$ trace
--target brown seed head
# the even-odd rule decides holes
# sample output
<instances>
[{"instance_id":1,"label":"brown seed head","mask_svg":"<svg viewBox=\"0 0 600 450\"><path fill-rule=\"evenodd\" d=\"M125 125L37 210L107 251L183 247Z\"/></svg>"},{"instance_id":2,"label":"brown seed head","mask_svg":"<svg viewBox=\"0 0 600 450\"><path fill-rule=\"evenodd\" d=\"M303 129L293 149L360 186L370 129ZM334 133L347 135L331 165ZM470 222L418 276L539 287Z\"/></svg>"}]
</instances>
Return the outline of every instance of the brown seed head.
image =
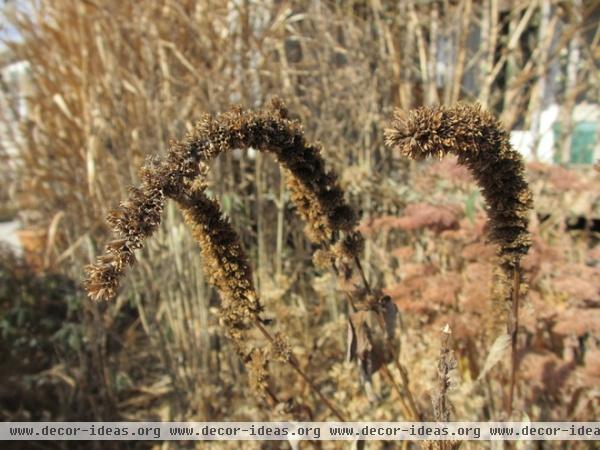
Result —
<instances>
[{"instance_id":1,"label":"brown seed head","mask_svg":"<svg viewBox=\"0 0 600 450\"><path fill-rule=\"evenodd\" d=\"M140 172L142 183L141 188L132 188L130 198L111 214L109 220L119 238L107 245L106 254L87 270L87 288L90 296L97 299L107 299L114 296L126 267L134 263L133 251L143 246L143 241L157 229L166 197L180 199L192 181L197 177L204 178L213 159L222 153L233 149L250 147L274 154L284 170L293 201L299 213L307 223L307 236L314 242L322 244L326 248L339 240L342 234L352 232L356 225L356 218L352 210L345 201L335 173L326 170L319 145L306 143L300 123L288 119L288 113L282 101L274 98L266 108L255 112L234 108L230 111L214 117L205 115L183 140L171 143L166 159L152 158L145 163Z\"/></svg>"},{"instance_id":2,"label":"brown seed head","mask_svg":"<svg viewBox=\"0 0 600 450\"><path fill-rule=\"evenodd\" d=\"M186 193L177 200L186 222L190 226L193 237L200 247L203 259L204 270L211 284L215 286L219 292L222 301L221 310L221 316L231 338L238 347L240 353L245 353L244 331L249 327L263 309L255 290L252 279L252 271L238 235L228 220L222 213L217 201L207 197L204 192L205 186L200 181L196 181Z\"/></svg>"},{"instance_id":3,"label":"brown seed head","mask_svg":"<svg viewBox=\"0 0 600 450\"><path fill-rule=\"evenodd\" d=\"M508 134L493 116L476 105L459 104L455 107L421 108L406 114L398 112L391 126L386 132L387 145L396 147L404 155L417 160L423 159L429 156L440 157L450 153L456 155L460 163L466 166L471 170L482 189L487 205L487 211L490 223L490 238L500 246L500 255L504 263L514 265L529 248L530 240L527 229L529 212L532 207L532 196L524 177L524 165L521 155L510 146Z\"/></svg>"}]
</instances>

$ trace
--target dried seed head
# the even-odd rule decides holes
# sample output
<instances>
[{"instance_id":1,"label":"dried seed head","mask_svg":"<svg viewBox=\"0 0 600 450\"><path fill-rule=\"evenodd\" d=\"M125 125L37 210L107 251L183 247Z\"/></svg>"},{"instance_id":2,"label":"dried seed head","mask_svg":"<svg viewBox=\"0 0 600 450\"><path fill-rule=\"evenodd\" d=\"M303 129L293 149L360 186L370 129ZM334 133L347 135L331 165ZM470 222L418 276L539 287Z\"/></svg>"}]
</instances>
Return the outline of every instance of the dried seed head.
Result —
<instances>
[{"instance_id":1,"label":"dried seed head","mask_svg":"<svg viewBox=\"0 0 600 450\"><path fill-rule=\"evenodd\" d=\"M140 173L142 184L140 188L132 188L130 198L108 217L119 239L127 242L118 250L106 248L109 260L99 261L87 269L87 288L91 297L99 299L107 299L115 295L120 280L127 266L134 263L133 250L143 247L143 241L157 229L166 197L179 199L194 178L205 176L212 160L222 153L233 149L250 147L273 153L285 171L292 199L299 213L307 223L307 236L313 241L328 246L338 240L339 232L351 232L356 225L356 218L351 208L347 205L335 174L326 170L320 147L306 142L300 124L288 119L288 113L282 101L274 98L266 108L257 112L244 111L240 108L234 108L229 112L213 117L206 114L183 140L171 143L166 160L151 158L143 166Z\"/></svg>"},{"instance_id":2,"label":"dried seed head","mask_svg":"<svg viewBox=\"0 0 600 450\"><path fill-rule=\"evenodd\" d=\"M341 242L340 248L344 255L348 258L352 258L357 257L361 254L364 249L364 237L358 232L352 232L344 237L344 238Z\"/></svg>"},{"instance_id":3,"label":"dried seed head","mask_svg":"<svg viewBox=\"0 0 600 450\"><path fill-rule=\"evenodd\" d=\"M287 362L291 359L292 353L291 347L286 336L285 336L279 332L275 334L274 339L271 343L270 353L274 360L282 362Z\"/></svg>"},{"instance_id":4,"label":"dried seed head","mask_svg":"<svg viewBox=\"0 0 600 450\"><path fill-rule=\"evenodd\" d=\"M335 259L334 255L329 250L319 249L313 254L312 258L314 266L320 269L327 269L331 268L332 264L334 263Z\"/></svg>"},{"instance_id":5,"label":"dried seed head","mask_svg":"<svg viewBox=\"0 0 600 450\"><path fill-rule=\"evenodd\" d=\"M115 296L120 281L127 267L135 263L134 250L142 248L144 239L152 234L160 223L160 218L164 204L164 196L162 191L144 185L141 189L131 187L129 200L123 203L109 215L108 220L118 238L109 242L106 246L105 254L97 259L96 263L86 267L86 287L90 296L96 300L101 300L111 298Z\"/></svg>"},{"instance_id":6,"label":"dried seed head","mask_svg":"<svg viewBox=\"0 0 600 450\"><path fill-rule=\"evenodd\" d=\"M252 385L260 392L265 392L267 385L266 354L256 349L248 351L247 329L258 320L262 307L253 285L251 269L238 237L228 220L223 216L217 202L206 197L204 182L212 160L224 152L239 148L252 148L273 153L285 171L292 198L300 214L307 223L309 239L328 247L339 241L340 237L354 230L356 219L352 210L345 202L335 174L327 171L318 145L306 144L300 124L287 119L287 110L280 100L274 99L268 107L255 113L236 108L215 117L205 116L183 140L171 143L166 159L151 158L145 163L140 172L142 183L141 188L132 188L129 200L124 203L108 218L119 238L108 244L105 255L100 257L97 263L88 268L87 288L90 296L99 299L107 299L114 296L126 267L134 263L133 251L142 247L145 238L149 237L159 226L165 198L171 198L177 201L189 226L202 251L204 267L210 281L218 290L222 301L221 318L239 354L250 355ZM279 334L275 339L270 350L277 359L290 361L291 349L283 337ZM346 250L357 246L349 240L345 245Z\"/></svg>"},{"instance_id":7,"label":"dried seed head","mask_svg":"<svg viewBox=\"0 0 600 450\"><path fill-rule=\"evenodd\" d=\"M460 104L456 107L420 108L407 114L397 112L394 120L386 133L387 145L397 147L403 155L419 160L429 156L441 157L449 153L457 155L459 163L469 168L475 177L486 199L490 238L499 245L500 264L505 275L504 283L509 283L508 278L530 246L530 237L527 229L529 212L532 207L532 196L524 176L524 165L521 155L510 146L508 134L491 114L481 110L480 106Z\"/></svg>"},{"instance_id":8,"label":"dried seed head","mask_svg":"<svg viewBox=\"0 0 600 450\"><path fill-rule=\"evenodd\" d=\"M267 396L266 394L269 382L268 359L265 351L261 349L254 349L251 354L248 362L249 374L249 382L251 389L261 397Z\"/></svg>"},{"instance_id":9,"label":"dried seed head","mask_svg":"<svg viewBox=\"0 0 600 450\"><path fill-rule=\"evenodd\" d=\"M169 159L177 162L178 166L186 167L185 162L191 160L197 163L208 163L220 154L233 149L250 147L274 154L285 172L292 199L299 213L307 223L308 228L307 233L310 239L318 243L326 243L332 241L337 231L350 231L357 224L354 213L344 200L344 196L335 173L326 170L319 145L306 143L300 123L289 120L287 110L280 99L272 99L267 108L254 112L236 108L215 117L205 116L187 136L183 141L173 144L169 151Z\"/></svg>"},{"instance_id":10,"label":"dried seed head","mask_svg":"<svg viewBox=\"0 0 600 450\"><path fill-rule=\"evenodd\" d=\"M473 173L482 189L487 202L491 228L490 233L492 239L500 245L501 256L520 258L529 249L528 214L532 206L532 197L524 177L524 165L521 156L510 145L507 132L503 130L500 123L490 114L484 111L477 105L460 105L454 108L421 108L406 115L398 115L391 128L386 131L386 140L388 145L397 147L403 154L414 159L422 159L429 156L440 157L449 153L457 155L460 163L467 166Z\"/></svg>"},{"instance_id":11,"label":"dried seed head","mask_svg":"<svg viewBox=\"0 0 600 450\"><path fill-rule=\"evenodd\" d=\"M186 222L190 227L194 238L201 248L203 259L204 270L209 280L219 291L222 301L221 316L231 338L241 350L245 347L244 332L252 323L263 309L255 290L252 279L252 272L238 235L222 212L217 201L207 197L204 192L205 186L197 180L186 193L177 200Z\"/></svg>"},{"instance_id":12,"label":"dried seed head","mask_svg":"<svg viewBox=\"0 0 600 450\"><path fill-rule=\"evenodd\" d=\"M130 197L108 215L107 220L112 226L114 233L118 238L108 243L105 249L105 255L99 258L96 263L86 268L87 277L86 286L89 295L96 300L106 300L115 296L120 281L127 267L135 263L134 251L143 247L144 240L153 234L159 227L166 197L179 196L184 189L184 181L198 176L199 168L194 159L189 157L182 157L173 151L174 156L170 157L165 162L156 157L148 158L140 170L140 177L142 181L140 188L130 187Z\"/></svg>"}]
</instances>

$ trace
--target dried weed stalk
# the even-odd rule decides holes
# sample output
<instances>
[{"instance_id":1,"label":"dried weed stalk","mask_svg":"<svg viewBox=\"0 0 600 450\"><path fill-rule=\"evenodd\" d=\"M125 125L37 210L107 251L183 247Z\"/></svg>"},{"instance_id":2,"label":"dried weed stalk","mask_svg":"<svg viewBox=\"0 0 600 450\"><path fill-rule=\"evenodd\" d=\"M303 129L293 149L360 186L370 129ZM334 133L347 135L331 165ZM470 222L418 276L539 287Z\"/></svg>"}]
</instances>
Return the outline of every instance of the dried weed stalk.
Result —
<instances>
[{"instance_id":1,"label":"dried weed stalk","mask_svg":"<svg viewBox=\"0 0 600 450\"><path fill-rule=\"evenodd\" d=\"M451 414L452 406L448 397L448 392L451 387L453 374L456 370L457 362L454 356L451 346L452 331L447 324L442 331L442 339L440 353L437 362L437 385L433 397L433 404L434 420L438 422L449 422L451 418ZM426 441L421 444L422 450L432 450L436 449L443 450L458 450L463 442L455 440L447 440L445 441Z\"/></svg>"},{"instance_id":2,"label":"dried weed stalk","mask_svg":"<svg viewBox=\"0 0 600 450\"><path fill-rule=\"evenodd\" d=\"M106 253L87 269L87 291L93 299L108 299L114 296L126 268L135 262L133 251L143 246L143 241L157 229L166 198L172 198L178 202L197 242L201 246L206 272L222 297L222 317L237 350L250 364L255 373L251 376L253 386L275 398L268 389L265 354L260 350L247 348L244 331L254 324L270 344L269 357L289 363L336 416L343 421L343 417L307 376L282 335L271 336L259 315L262 308L252 282L251 270L238 236L222 213L218 202L205 196L205 180L212 160L222 153L239 148L253 148L273 153L287 173L287 179L294 203L307 224L307 235L313 241L328 246L336 244L343 232L349 233L356 225L356 219L351 208L346 204L335 173L327 171L318 146L306 143L299 123L287 119L287 112L282 102L275 98L268 107L255 113L237 108L216 117L205 116L184 140L171 145L166 160L150 159L141 170L142 188L133 188L131 198L110 215L109 220L119 238L110 242L106 248ZM342 242L353 242L346 238Z\"/></svg>"},{"instance_id":3,"label":"dried weed stalk","mask_svg":"<svg viewBox=\"0 0 600 450\"><path fill-rule=\"evenodd\" d=\"M481 188L487 204L490 239L499 245L499 258L501 295L510 307L508 315L508 331L512 335L513 361L508 407L511 412L516 370L516 336L518 325L519 291L521 280L520 260L527 252L530 246L530 236L528 230L528 217L532 204L532 195L524 176L524 165L521 155L510 146L508 133L493 116L476 105L460 104L454 107L420 108L407 114L397 110L390 128L386 130L387 145L397 147L403 155L418 160L431 156L440 158L447 154L455 154L460 164L465 165L473 174Z\"/></svg>"},{"instance_id":4,"label":"dried weed stalk","mask_svg":"<svg viewBox=\"0 0 600 450\"><path fill-rule=\"evenodd\" d=\"M315 264L321 266L331 265L338 276L339 284L347 298L351 311L348 323L348 360L357 362L367 393L370 391L370 381L373 374L380 370L398 395L401 408L405 417L414 420L420 419L421 415L409 386L408 371L400 362L395 336L397 315L397 306L381 290L372 288L363 269L360 258L364 245L364 238L358 230L354 229L331 248L314 254ZM399 385L387 365L393 362L399 374L401 382ZM377 323L379 334L374 333L373 322Z\"/></svg>"},{"instance_id":5,"label":"dried weed stalk","mask_svg":"<svg viewBox=\"0 0 600 450\"><path fill-rule=\"evenodd\" d=\"M179 198L185 187L185 183L208 172L211 161L219 155L227 151L240 148L252 148L273 153L287 174L287 181L292 200L307 223L307 235L314 242L328 246L338 242L341 232L350 232L356 226L356 218L351 208L346 203L335 173L327 170L318 145L306 142L300 124L287 118L287 110L280 100L274 98L266 108L254 113L237 108L214 117L206 115L184 139L171 145L166 160L151 159L142 167L142 187L132 189L132 197L111 214L109 220L119 238L109 243L106 248L106 254L88 269L87 289L93 299L108 299L114 296L126 267L134 263L133 251L142 247L144 239L152 234L158 227L165 197Z\"/></svg>"}]
</instances>

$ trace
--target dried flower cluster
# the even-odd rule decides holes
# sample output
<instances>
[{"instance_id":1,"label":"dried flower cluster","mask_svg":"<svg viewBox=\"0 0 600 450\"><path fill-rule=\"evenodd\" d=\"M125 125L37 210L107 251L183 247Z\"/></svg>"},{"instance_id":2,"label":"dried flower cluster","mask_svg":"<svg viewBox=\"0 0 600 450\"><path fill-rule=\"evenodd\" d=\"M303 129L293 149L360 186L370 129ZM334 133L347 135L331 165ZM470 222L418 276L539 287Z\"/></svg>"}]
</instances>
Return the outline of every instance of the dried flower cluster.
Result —
<instances>
[{"instance_id":1,"label":"dried flower cluster","mask_svg":"<svg viewBox=\"0 0 600 450\"><path fill-rule=\"evenodd\" d=\"M187 192L183 193L177 201L183 212L184 219L191 229L192 235L200 247L203 258L204 269L208 276L210 283L216 287L220 294L221 300L221 317L239 353L243 355L248 352L243 348L245 343L243 331L249 328L262 310L262 306L259 300L252 281L252 271L238 235L222 212L217 201L206 196L204 183L197 180Z\"/></svg>"},{"instance_id":2,"label":"dried flower cluster","mask_svg":"<svg viewBox=\"0 0 600 450\"><path fill-rule=\"evenodd\" d=\"M145 239L149 237L157 230L160 223L166 197L178 198L185 189L184 180L190 180L199 175L199 167L194 158L177 151L170 151L166 160L154 157L147 160L140 170L141 184L139 188L131 187L129 199L121 203L118 208L111 212L107 219L117 237L106 245L105 254L99 257L97 262L87 267L86 287L90 297L96 300L106 300L114 297L127 267L135 263L134 251L142 248ZM181 144L175 143L173 149L181 149Z\"/></svg>"},{"instance_id":3,"label":"dried flower cluster","mask_svg":"<svg viewBox=\"0 0 600 450\"><path fill-rule=\"evenodd\" d=\"M262 349L254 349L250 355L247 364L249 368L249 384L251 389L256 393L263 396L267 391L269 385L268 356L266 351Z\"/></svg>"},{"instance_id":4,"label":"dried flower cluster","mask_svg":"<svg viewBox=\"0 0 600 450\"><path fill-rule=\"evenodd\" d=\"M521 280L520 260L527 252L531 244L528 230L529 212L532 207L532 195L524 176L525 167L521 155L510 146L508 133L493 116L476 105L459 104L455 107L420 108L407 114L397 111L391 127L386 130L386 141L389 146L397 147L403 155L418 160L431 156L440 158L448 154L456 155L458 162L470 170L481 188L486 201L490 239L499 246L498 254L499 260L497 279L498 283L494 285L494 297L502 300L507 311L506 324L512 340L512 361L510 387L507 405L508 415L512 412L514 393L516 383L518 319L519 315L519 295Z\"/></svg>"},{"instance_id":5,"label":"dried flower cluster","mask_svg":"<svg viewBox=\"0 0 600 450\"><path fill-rule=\"evenodd\" d=\"M411 112L406 116L401 112L397 112L392 127L385 132L388 145L395 146L405 155L418 160L431 156L440 157L450 153L457 155L459 163L468 167L473 173L482 189L487 202L490 221L490 237L500 245L500 254L510 260L527 252L530 244L527 228L529 211L532 206L532 197L524 177L524 165L520 154L510 147L507 133L492 115L484 111L477 105L467 105L461 104L453 108L442 107L433 109L421 108Z\"/></svg>"},{"instance_id":6,"label":"dried flower cluster","mask_svg":"<svg viewBox=\"0 0 600 450\"><path fill-rule=\"evenodd\" d=\"M280 333L276 333L273 340L270 345L269 352L272 359L282 362L286 362L290 361L293 355L292 350L287 338L284 334Z\"/></svg>"},{"instance_id":7,"label":"dried flower cluster","mask_svg":"<svg viewBox=\"0 0 600 450\"><path fill-rule=\"evenodd\" d=\"M386 132L387 145L396 147L406 156L418 160L431 156L440 158L447 154L456 154L459 163L469 168L481 188L487 204L487 212L489 219L489 236L499 247L500 265L507 279L530 248L530 239L528 231L528 215L532 205L532 196L524 176L524 163L519 153L510 146L508 134L491 114L482 110L478 105L459 104L455 107L421 108L406 114L397 110L392 126ZM510 295L510 288L505 295Z\"/></svg>"},{"instance_id":8,"label":"dried flower cluster","mask_svg":"<svg viewBox=\"0 0 600 450\"><path fill-rule=\"evenodd\" d=\"M128 266L134 264L135 260L134 250L142 248L144 239L150 236L157 228L160 223L165 198L162 189L155 189L144 181L141 188L131 188L129 200L120 204L120 206L109 215L108 220L118 238L111 241L106 245L105 254L99 257L96 263L87 268L87 275L86 286L90 296L96 300L112 298L116 295L120 280Z\"/></svg>"},{"instance_id":9,"label":"dried flower cluster","mask_svg":"<svg viewBox=\"0 0 600 450\"><path fill-rule=\"evenodd\" d=\"M320 154L320 146L306 142L300 124L287 118L288 114L284 104L278 99L273 99L267 108L256 112L250 112L237 108L215 117L206 116L187 137L184 144L170 150L196 158L204 166L221 153L238 148L253 148L274 154L287 176L287 184L291 192L291 197L299 212L308 224L308 236L316 243L326 243L335 239L335 233L341 231L350 231L357 222L352 210L345 202L343 192L339 186L336 174L325 169L325 163Z\"/></svg>"},{"instance_id":10,"label":"dried flower cluster","mask_svg":"<svg viewBox=\"0 0 600 450\"><path fill-rule=\"evenodd\" d=\"M355 255L361 250L362 238L354 230L357 222L353 211L346 203L334 172L327 171L318 146L306 143L300 124L287 119L287 112L280 100L273 100L267 109L256 112L247 112L237 108L216 117L205 116L183 140L172 144L165 160L151 159L141 168L142 188L133 188L131 198L111 214L110 220L119 238L109 243L103 256L93 265L88 267L87 290L93 299L107 299L114 296L126 268L135 262L133 251L143 246L143 241L157 229L166 197L175 200L183 211L183 215L202 251L204 267L210 281L218 290L222 299L221 317L238 352L250 366L251 384L263 395L268 387L268 357L291 364L306 381L313 385L300 368L285 337L279 334L273 338L262 325L260 314L262 307L252 281L252 272L238 235L222 212L218 202L205 196L206 180L211 161L223 152L239 148L252 148L273 153L285 171L292 199L300 214L307 221L307 237L325 248L336 246L347 256ZM254 324L272 343L269 351L250 348L245 331ZM318 393L340 419L342 415Z\"/></svg>"},{"instance_id":11,"label":"dried flower cluster","mask_svg":"<svg viewBox=\"0 0 600 450\"><path fill-rule=\"evenodd\" d=\"M132 190L132 197L111 214L110 220L119 239L109 242L106 248L106 255L100 257L96 263L88 268L87 289L94 299L107 299L114 296L125 269L135 261L133 251L142 247L144 239L156 231L166 197L179 198L193 178L206 175L211 161L220 154L233 149L250 147L273 153L285 171L292 199L300 214L307 222L307 235L312 241L326 245L330 245L338 240L340 232L351 232L356 224L356 218L351 208L346 203L335 173L327 170L318 145L306 143L300 124L288 119L285 107L280 100L274 98L265 109L253 113L237 108L215 117L206 115L184 139L171 145L166 160L150 159L141 170L142 186Z\"/></svg>"}]
</instances>

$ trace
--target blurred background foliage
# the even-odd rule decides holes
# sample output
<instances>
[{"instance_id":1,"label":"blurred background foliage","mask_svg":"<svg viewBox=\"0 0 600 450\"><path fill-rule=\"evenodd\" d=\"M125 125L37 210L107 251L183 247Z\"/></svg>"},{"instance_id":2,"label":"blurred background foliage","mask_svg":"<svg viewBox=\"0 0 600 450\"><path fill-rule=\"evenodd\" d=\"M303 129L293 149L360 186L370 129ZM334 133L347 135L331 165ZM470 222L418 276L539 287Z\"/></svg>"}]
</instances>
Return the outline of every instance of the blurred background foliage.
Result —
<instances>
[{"instance_id":1,"label":"blurred background foliage","mask_svg":"<svg viewBox=\"0 0 600 450\"><path fill-rule=\"evenodd\" d=\"M321 141L328 164L338 171L349 200L359 213L368 240L364 258L367 274L375 284L385 287L402 311L402 356L423 409L429 410L443 325L449 323L454 333L458 372L453 398L456 420L500 419L507 371L496 369L476 383L496 335L491 297L493 250L485 241L482 198L468 175L451 160L410 166L383 146L383 131L394 109L477 100L500 117L508 129L528 130L537 149L542 111L556 103L560 125L555 141L556 161L569 163L578 105L598 105L599 87L600 2L537 0L527 2L492 0L395 1L379 0L155 0L39 0L6 3L4 22L13 31L2 54L3 66L19 65L19 78L2 80L2 216L19 215L24 256L2 250L0 310L0 417L4 420L269 420L283 415L249 395L243 366L225 341L216 314L218 299L201 274L199 253L173 204L168 206L161 229L142 252L119 297L112 304L92 304L81 291L82 269L98 255L110 232L103 218L137 182L137 168L148 155L165 152L170 140L181 137L203 114L227 110L233 104L256 108L275 95L282 97L311 140ZM535 242L526 267L529 284L520 343L522 350L518 409L533 420L592 420L598 417L600 366L599 180L590 167L551 166L534 161L528 173L536 198L532 227ZM354 368L344 362L347 312L331 276L312 267L312 248L304 237L274 160L244 148L223 156L213 165L211 188L239 232L253 262L257 287L277 327L285 328L305 368L354 420L401 420L394 394L375 380L378 402L368 401ZM280 367L279 388L293 398L307 394L302 382ZM315 399L305 399L317 420L328 417ZM188 444L166 443L160 447L187 448Z\"/></svg>"}]
</instances>

